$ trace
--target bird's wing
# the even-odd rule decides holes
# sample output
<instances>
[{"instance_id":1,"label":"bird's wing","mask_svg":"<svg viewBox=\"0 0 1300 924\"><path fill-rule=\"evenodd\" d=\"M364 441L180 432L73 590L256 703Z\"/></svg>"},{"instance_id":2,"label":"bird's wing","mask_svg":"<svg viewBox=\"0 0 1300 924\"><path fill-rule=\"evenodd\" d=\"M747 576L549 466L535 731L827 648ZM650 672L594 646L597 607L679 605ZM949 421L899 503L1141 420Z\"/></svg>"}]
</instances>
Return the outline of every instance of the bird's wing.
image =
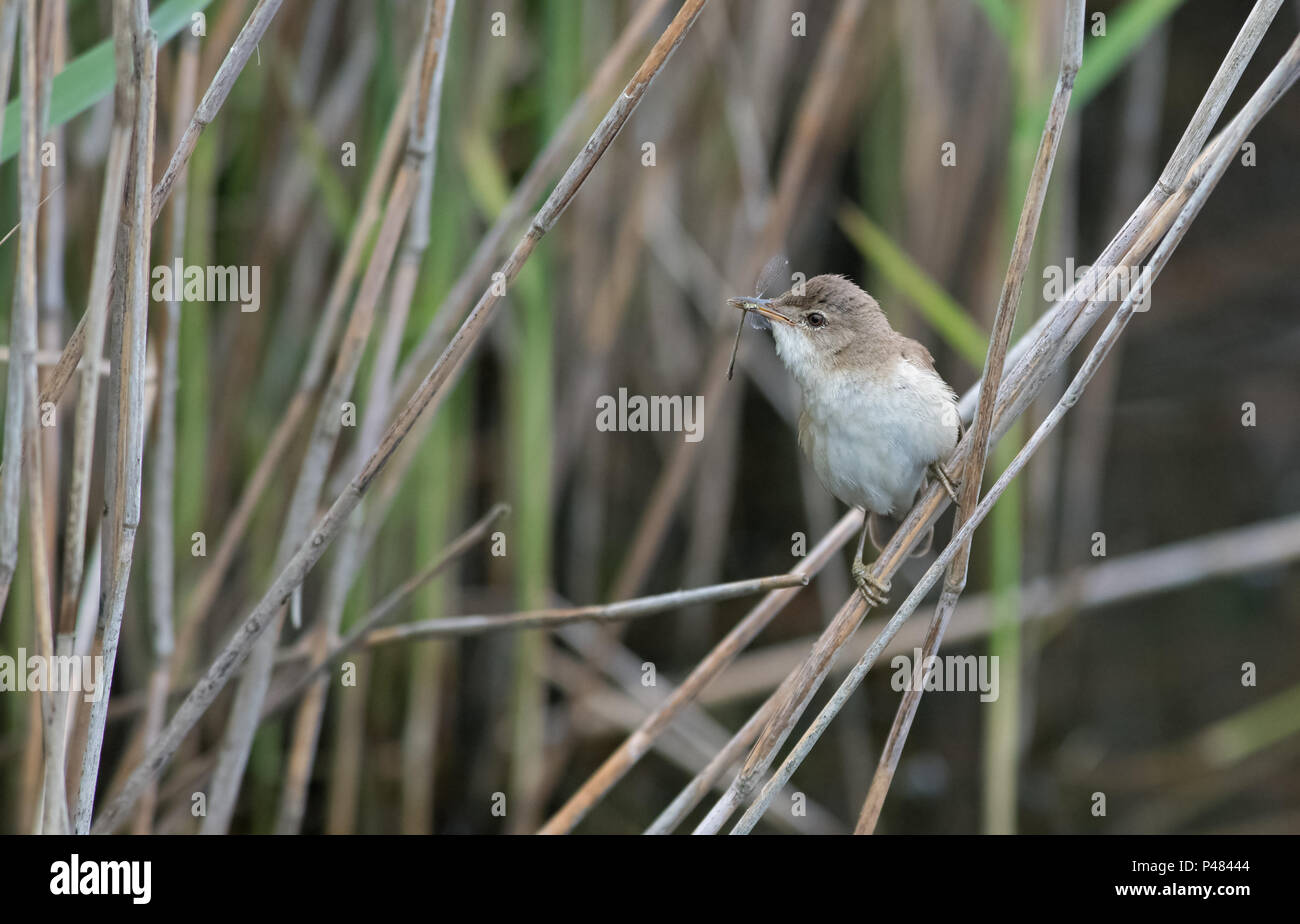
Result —
<instances>
[{"instance_id":1,"label":"bird's wing","mask_svg":"<svg viewBox=\"0 0 1300 924\"><path fill-rule=\"evenodd\" d=\"M923 369L933 372L937 372L933 357L923 344L911 338L901 337L901 352L904 359Z\"/></svg>"},{"instance_id":2,"label":"bird's wing","mask_svg":"<svg viewBox=\"0 0 1300 924\"><path fill-rule=\"evenodd\" d=\"M809 425L807 412L805 408L800 414L798 421L798 444L801 450L809 460L813 460L815 451L815 437Z\"/></svg>"}]
</instances>

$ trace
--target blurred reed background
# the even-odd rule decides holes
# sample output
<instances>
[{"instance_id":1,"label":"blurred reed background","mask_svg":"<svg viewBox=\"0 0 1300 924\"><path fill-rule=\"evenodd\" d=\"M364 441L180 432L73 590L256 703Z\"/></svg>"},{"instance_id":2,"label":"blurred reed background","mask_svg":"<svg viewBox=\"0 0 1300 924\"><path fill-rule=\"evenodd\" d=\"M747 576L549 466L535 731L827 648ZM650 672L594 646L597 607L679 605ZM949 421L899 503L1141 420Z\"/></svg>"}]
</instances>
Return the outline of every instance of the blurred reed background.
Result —
<instances>
[{"instance_id":1,"label":"blurred reed background","mask_svg":"<svg viewBox=\"0 0 1300 924\"><path fill-rule=\"evenodd\" d=\"M846 273L876 295L896 329L925 343L959 393L976 382L1061 52L1063 3L1010 0L768 0L707 4L632 116L508 289L480 347L420 420L301 590L302 629L288 620L263 655L272 712L250 726L246 768L220 757L249 680L232 682L181 745L156 790L117 827L137 831L499 833L536 831L756 602L710 601L621 624L397 640L357 649L304 687L296 677L476 523L482 526L443 571L385 613L388 624L604 602L790 572L843 514L796 449L797 392L764 335L746 329L733 382L722 374L736 319L724 299L752 291L761 265L781 251L795 273ZM431 36L424 3L286 0L198 143L154 230L150 262L260 266L261 307L149 301L142 515L123 615L95 805L107 804L181 700L367 457L599 119L678 10L673 0L504 0L436 5L449 23L432 83L412 65ZM1001 696L931 695L922 702L878 829L890 832L1300 832L1300 321L1299 107L1284 96L1251 134L1253 163L1234 163L1084 398L976 534L969 582L942 652L999 655ZM1130 0L1087 4L1087 39L1018 314L1017 336L1049 306L1044 274L1097 255L1152 185L1253 5L1245 0ZM781 683L850 592L849 543L575 826L582 833L640 833ZM36 331L42 387L86 308L114 119L111 63L53 83L45 132L58 154L40 181ZM759 831L851 832L898 701L882 662L793 779L807 814L781 799ZM256 5L242 0L171 0L150 10L159 39L153 180L158 181L194 108ZM43 438L44 556L24 525L0 635L0 653L37 649L38 574L45 573L59 612L79 375ZM5 832L40 825L44 772L40 697L0 695L0 815ZM37 62L57 75L114 33L108 0L47 0L40 4ZM704 396L702 435L598 431L596 399L623 389L638 395ZM19 225L20 50L15 56L0 176L0 227ZM105 377L88 491L87 575L97 576L110 418ZM1284 5L1225 109L1234 115L1293 40L1300 6ZM1067 384L1062 373L989 459L996 475ZM19 293L19 234L0 245L0 291ZM68 801L75 812L86 732L72 721ZM13 0L0 13L5 53L24 37ZM407 120L437 140L428 158L411 155ZM90 645L98 587L91 584L76 646ZM886 653L910 653L925 628L914 618ZM894 582L896 603L929 563L910 561ZM410 167L409 222L390 180ZM375 266L392 220L392 270ZM188 34L193 10L206 12L206 36ZM204 792L210 813L195 818L193 793Z\"/></svg>"}]
</instances>

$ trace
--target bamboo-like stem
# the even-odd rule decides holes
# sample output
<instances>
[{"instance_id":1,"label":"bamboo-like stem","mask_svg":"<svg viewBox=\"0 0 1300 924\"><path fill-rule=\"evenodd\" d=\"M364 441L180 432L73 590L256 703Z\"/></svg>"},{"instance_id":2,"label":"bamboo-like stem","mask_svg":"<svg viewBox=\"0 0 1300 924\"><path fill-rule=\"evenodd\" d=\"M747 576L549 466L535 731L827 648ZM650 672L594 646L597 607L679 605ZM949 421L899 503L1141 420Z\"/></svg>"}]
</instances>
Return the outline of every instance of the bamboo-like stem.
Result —
<instances>
[{"instance_id":1,"label":"bamboo-like stem","mask_svg":"<svg viewBox=\"0 0 1300 924\"><path fill-rule=\"evenodd\" d=\"M665 835L671 833L684 819L717 785L722 775L734 767L774 713L779 703L778 690L768 697L709 763L674 798L646 829L645 835Z\"/></svg>"},{"instance_id":2,"label":"bamboo-like stem","mask_svg":"<svg viewBox=\"0 0 1300 924\"><path fill-rule=\"evenodd\" d=\"M1140 280L1125 299L1076 374L1070 386L928 570L768 782L732 833L746 833L760 816L776 793L787 781L866 674L877 657L922 600L1024 466L1064 416L1072 408L1132 317L1135 308L1143 302L1149 289L1253 127L1300 75L1300 38L1296 39L1286 54L1242 110L1223 132L1223 143L1212 147L1210 157L1203 158L1190 170L1182 189L1188 195L1169 231L1153 253Z\"/></svg>"},{"instance_id":3,"label":"bamboo-like stem","mask_svg":"<svg viewBox=\"0 0 1300 924\"><path fill-rule=\"evenodd\" d=\"M10 364L7 378L3 457L4 469L12 470L22 465L22 436L24 424L24 378L20 345L25 342L22 327L25 318L22 311L12 310L10 320L10 340L19 358ZM17 563L21 492L21 477L6 477L0 470L0 620L2 620L9 591ZM7 100L20 10L23 0L5 0L0 9L0 100ZM0 105L0 131L3 127L5 105Z\"/></svg>"},{"instance_id":4,"label":"bamboo-like stem","mask_svg":"<svg viewBox=\"0 0 1300 924\"><path fill-rule=\"evenodd\" d=\"M416 130L410 133L406 157L390 189L380 230L355 299L334 366L321 398L305 454L295 485L277 553L276 568L283 568L309 533L342 424L343 405L351 393L364 350L374 324L378 302L414 199L423 160L428 154L423 138L427 120L444 20L434 16L435 0L426 5L424 33L416 52L420 61L420 80L413 103ZM284 610L277 607L272 631L261 634L240 680L209 793L208 812L201 825L202 834L227 833L266 695Z\"/></svg>"},{"instance_id":5,"label":"bamboo-like stem","mask_svg":"<svg viewBox=\"0 0 1300 924\"><path fill-rule=\"evenodd\" d=\"M617 748L538 832L544 834L558 834L570 832L591 809L650 749L651 744L700 693L771 621L799 591L794 588L771 592L744 617L696 666L671 696L649 714L638 728ZM854 510L844 515L834 528L811 550L799 569L794 572L810 578L816 575L837 552L856 535L862 524L862 511ZM729 759L718 768L719 774L730 765ZM704 785L701 796L709 791L710 782Z\"/></svg>"},{"instance_id":6,"label":"bamboo-like stem","mask_svg":"<svg viewBox=\"0 0 1300 924\"><path fill-rule=\"evenodd\" d=\"M131 162L127 185L128 205L117 252L118 277L122 284L121 308L113 316L110 342L115 359L109 383L110 397L106 446L108 465L105 493L107 512L103 537L103 587L94 650L103 657L103 694L91 704L75 818L76 833L89 831L100 762L106 716L140 512L145 412L144 378L152 218L150 208L154 126L156 39L148 24L147 5L141 0L131 9L134 66L137 88Z\"/></svg>"},{"instance_id":7,"label":"bamboo-like stem","mask_svg":"<svg viewBox=\"0 0 1300 924\"><path fill-rule=\"evenodd\" d=\"M40 355L42 348L57 349L64 341L63 332L68 306L64 282L67 237L66 162L55 157L54 162L42 170L41 187L48 190L37 207L44 213L40 222L36 356ZM38 86L38 122L42 138L53 143L57 151L65 144L62 125L51 129L48 118L53 71L62 69L66 60L66 0L51 0L42 5L39 45L41 52ZM57 559L58 520L62 439L56 427L43 427L42 478L45 494L43 506L47 520L44 533L50 545L44 551L52 577ZM57 591L52 591L56 619L58 603ZM37 359L38 384L32 393L39 393L40 365ZM56 636L56 650L65 641Z\"/></svg>"},{"instance_id":8,"label":"bamboo-like stem","mask_svg":"<svg viewBox=\"0 0 1300 924\"><path fill-rule=\"evenodd\" d=\"M1063 464L1060 475L1060 512L1056 530L1060 560L1057 565L1067 568L1079 565L1087 556L1088 544L1080 539L1089 535L1099 518L1103 494L1105 463L1112 433L1112 419L1123 356L1117 356L1100 369L1079 408L1072 414L1071 429L1060 450ZM1148 176L1156 173L1160 127L1159 116L1166 94L1168 62L1169 28L1164 26L1155 32L1143 53L1132 62L1125 80L1121 136L1114 150L1124 154L1117 159L1119 171L1105 210L1107 224L1119 224L1130 203L1141 195Z\"/></svg>"},{"instance_id":9,"label":"bamboo-like stem","mask_svg":"<svg viewBox=\"0 0 1300 924\"><path fill-rule=\"evenodd\" d=\"M432 86L422 109L412 111L410 152L420 154L419 185L390 292L389 311L374 361L359 442L363 452L372 450L382 435L388 393L429 233L429 217L435 171L441 97L455 0L437 0L433 6L433 33L437 38ZM314 682L300 704L294 726L276 831L281 834L298 833L306 810L307 789L315 759L328 682L323 676ZM313 631L311 643L314 660L324 660L341 624L347 596L361 564L363 509L355 510L340 540L319 625Z\"/></svg>"},{"instance_id":10,"label":"bamboo-like stem","mask_svg":"<svg viewBox=\"0 0 1300 924\"><path fill-rule=\"evenodd\" d=\"M373 646L417 639L465 637L499 631L526 629L547 629L571 623L624 621L662 613L701 603L724 601L754 594L806 585L808 577L800 572L724 583L611 603L569 608L555 608L496 615L471 615L433 619L373 631L365 637L366 645Z\"/></svg>"},{"instance_id":11,"label":"bamboo-like stem","mask_svg":"<svg viewBox=\"0 0 1300 924\"><path fill-rule=\"evenodd\" d=\"M176 712L156 744L131 774L121 794L107 807L97 825L99 830L113 830L122 814L133 807L145 783L161 771L183 739L245 659L256 642L335 537L418 418L431 405L436 408L485 329L501 296L495 284L482 297L435 365L390 426L378 448L296 551ZM534 218L528 230L499 272L506 286L513 281L540 239L554 224L626 122L703 7L704 0L687 0Z\"/></svg>"},{"instance_id":12,"label":"bamboo-like stem","mask_svg":"<svg viewBox=\"0 0 1300 924\"><path fill-rule=\"evenodd\" d=\"M150 676L148 703L144 718L144 747L148 747L160 732L164 718L175 636L173 611L175 606L174 541L177 389L179 384L180 303L174 297L165 307L154 440L150 448L149 606L151 618L153 666ZM185 32L178 52L177 79L172 112L172 129L176 132L189 116L194 105L199 59L197 37ZM170 207L168 245L172 259L183 259L187 213L186 171L182 168ZM156 784L146 789L137 811L133 833L148 834L152 829L156 797Z\"/></svg>"},{"instance_id":13,"label":"bamboo-like stem","mask_svg":"<svg viewBox=\"0 0 1300 924\"><path fill-rule=\"evenodd\" d=\"M953 530L959 529L977 503L986 465L995 403L1020 297L1076 75L1081 64L1084 27L1084 0L1068 0L1059 72L1019 220L1010 261L998 303L983 372L978 406L973 426L972 447L965 460ZM873 831L921 698L922 685L916 681L903 695L854 831L860 834ZM971 543L967 540L958 548L952 560L926 638L922 657L916 665L918 682L925 659L938 652L948 621L966 584Z\"/></svg>"},{"instance_id":14,"label":"bamboo-like stem","mask_svg":"<svg viewBox=\"0 0 1300 924\"><path fill-rule=\"evenodd\" d=\"M125 0L119 0L115 9L115 55L117 74L114 107L114 124L110 140L83 329L86 340L85 356L76 412L63 555L63 575L59 622L59 633L73 631L84 566L87 512L100 380L93 367L102 356L113 266L135 107L136 85L131 75L130 24Z\"/></svg>"},{"instance_id":15,"label":"bamboo-like stem","mask_svg":"<svg viewBox=\"0 0 1300 924\"><path fill-rule=\"evenodd\" d=\"M1279 5L1273 0L1260 0L1232 45L1183 134L1159 181L1091 266L1058 303L1042 317L1007 355L1011 367L998 394L998 413L992 434L995 442L1042 385L1049 371L1077 345L1108 301L1097 297L1119 273L1128 272L1172 223L1178 203L1166 208L1221 112ZM816 691L838 651L850 639L870 608L857 596L845 606L818 639L808 657L787 678L778 693L782 701L751 750L740 773L718 806L720 816L709 821L708 828L716 832L732 810L748 798ZM947 493L935 484L918 501L879 556L873 569L878 577L890 578L947 504ZM963 463L970 446L969 436L962 440L946 465L951 472ZM977 394L978 382L959 402L962 419L970 418Z\"/></svg>"},{"instance_id":16,"label":"bamboo-like stem","mask_svg":"<svg viewBox=\"0 0 1300 924\"><path fill-rule=\"evenodd\" d=\"M15 371L21 383L16 411L22 435L14 448L25 455L23 463L12 469L15 491L23 474L27 475L34 630L38 655L52 666L55 650L45 507L46 493L42 455L41 413L34 400L38 392L36 363L38 286L37 282L38 206L41 190L41 170L38 158L40 127L39 103L41 71L38 47L38 14L36 0L25 0L22 12L20 79L21 132L19 162L20 231L16 298L13 305L13 319L15 359L10 368L12 385ZM64 695L51 689L39 692L44 764L44 790L40 817L42 833L65 834L68 829L68 812L64 784L64 756L62 726L59 720ZM17 526L17 508L13 524Z\"/></svg>"}]
</instances>

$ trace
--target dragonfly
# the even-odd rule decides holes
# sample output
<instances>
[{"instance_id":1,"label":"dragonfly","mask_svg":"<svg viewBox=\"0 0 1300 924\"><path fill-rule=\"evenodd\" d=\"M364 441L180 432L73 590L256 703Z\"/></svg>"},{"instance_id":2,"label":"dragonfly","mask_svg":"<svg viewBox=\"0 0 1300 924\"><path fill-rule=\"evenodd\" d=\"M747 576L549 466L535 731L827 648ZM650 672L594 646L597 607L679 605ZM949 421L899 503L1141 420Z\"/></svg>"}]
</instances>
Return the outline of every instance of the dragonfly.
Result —
<instances>
[{"instance_id":1,"label":"dragonfly","mask_svg":"<svg viewBox=\"0 0 1300 924\"><path fill-rule=\"evenodd\" d=\"M769 291L776 290L789 278L789 259L779 254L770 258L758 277L755 289L755 298L766 298ZM746 318L753 311L747 308L742 312L735 339L726 377L730 381L733 377L740 342ZM750 321L756 330L767 330L770 326L770 322L756 314Z\"/></svg>"}]
</instances>

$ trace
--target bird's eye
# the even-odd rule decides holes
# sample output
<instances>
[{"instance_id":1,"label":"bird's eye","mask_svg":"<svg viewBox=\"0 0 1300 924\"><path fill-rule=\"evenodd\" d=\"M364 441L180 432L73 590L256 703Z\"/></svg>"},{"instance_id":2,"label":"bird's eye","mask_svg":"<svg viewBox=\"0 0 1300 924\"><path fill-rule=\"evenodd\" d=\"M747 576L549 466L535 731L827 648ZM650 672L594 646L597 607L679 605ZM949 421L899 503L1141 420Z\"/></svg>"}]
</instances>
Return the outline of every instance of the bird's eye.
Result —
<instances>
[{"instance_id":1,"label":"bird's eye","mask_svg":"<svg viewBox=\"0 0 1300 924\"><path fill-rule=\"evenodd\" d=\"M807 315L807 320L810 326L816 328L824 327L827 322L824 315L819 312L812 312Z\"/></svg>"}]
</instances>

